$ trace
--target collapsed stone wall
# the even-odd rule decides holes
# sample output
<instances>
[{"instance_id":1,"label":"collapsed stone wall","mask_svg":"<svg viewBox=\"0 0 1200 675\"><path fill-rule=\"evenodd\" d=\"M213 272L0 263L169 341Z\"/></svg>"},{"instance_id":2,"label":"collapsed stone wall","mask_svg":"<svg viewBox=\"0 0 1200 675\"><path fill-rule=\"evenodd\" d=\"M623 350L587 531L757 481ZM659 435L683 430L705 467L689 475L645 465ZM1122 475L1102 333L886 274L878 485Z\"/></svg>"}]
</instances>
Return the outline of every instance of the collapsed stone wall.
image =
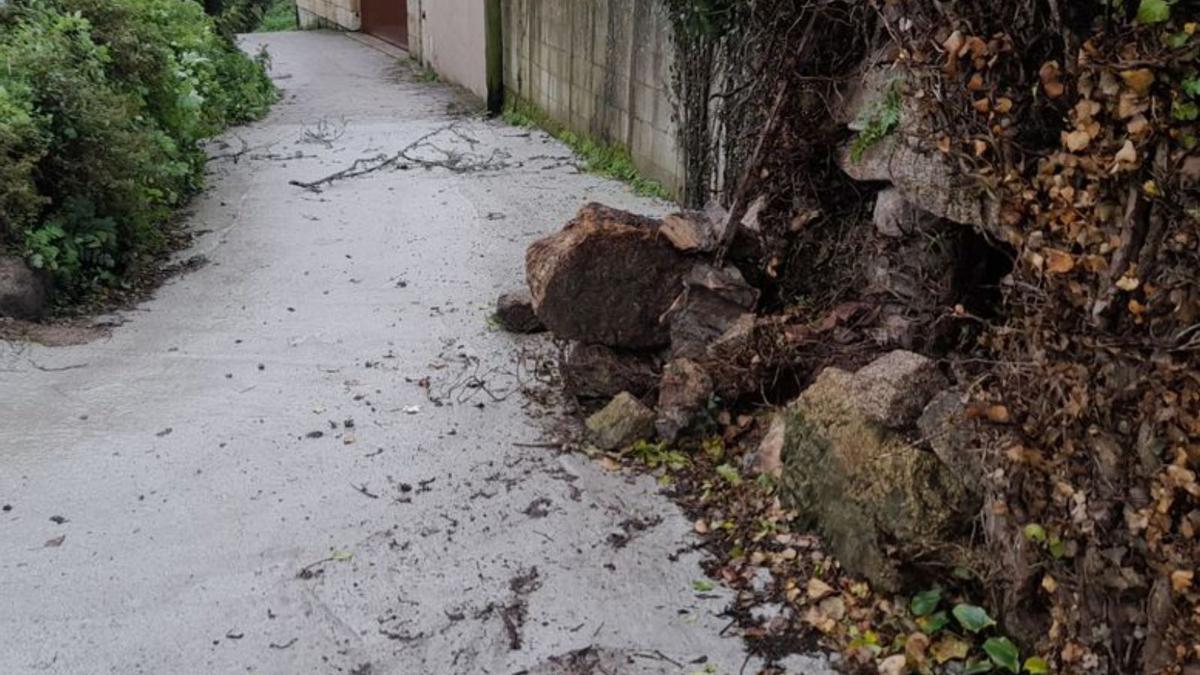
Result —
<instances>
[{"instance_id":1,"label":"collapsed stone wall","mask_svg":"<svg viewBox=\"0 0 1200 675\"><path fill-rule=\"evenodd\" d=\"M765 403L787 406L762 447L759 468L779 475L786 504L806 515L849 570L882 589L916 590L937 584L991 607L1006 634L1072 672L1185 672L1200 659L1194 578L1200 522L1200 392L1195 381L1200 231L1195 76L1200 37L1184 11L1171 16L1170 6L1034 3L793 3L746 2L731 23L697 21L682 8L728 3L675 3L683 48L700 56L681 72L688 165L711 173L704 181L691 180L694 211L652 222L616 217L669 260L636 320L659 314L652 341L589 345L586 330L563 368L579 394L603 399L628 390L650 406L621 405L669 441L706 418L713 401L739 412ZM883 392L899 391L913 408L883 418L872 412ZM944 379L916 377L932 368Z\"/></svg>"}]
</instances>

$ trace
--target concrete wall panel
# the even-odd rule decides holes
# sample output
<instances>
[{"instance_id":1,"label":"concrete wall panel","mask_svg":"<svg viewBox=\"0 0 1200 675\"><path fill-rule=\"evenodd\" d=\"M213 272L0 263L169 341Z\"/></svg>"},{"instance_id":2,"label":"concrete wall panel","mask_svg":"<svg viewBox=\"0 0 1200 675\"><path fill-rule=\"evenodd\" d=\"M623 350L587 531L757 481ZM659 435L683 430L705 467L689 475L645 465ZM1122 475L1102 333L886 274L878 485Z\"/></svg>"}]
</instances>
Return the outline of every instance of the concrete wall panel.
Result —
<instances>
[{"instance_id":1,"label":"concrete wall panel","mask_svg":"<svg viewBox=\"0 0 1200 675\"><path fill-rule=\"evenodd\" d=\"M505 0L502 10L504 49L504 83L507 91L536 106L564 127L627 147L640 171L676 191L683 183L683 165L677 141L670 87L670 68L673 61L669 18L660 0Z\"/></svg>"}]
</instances>

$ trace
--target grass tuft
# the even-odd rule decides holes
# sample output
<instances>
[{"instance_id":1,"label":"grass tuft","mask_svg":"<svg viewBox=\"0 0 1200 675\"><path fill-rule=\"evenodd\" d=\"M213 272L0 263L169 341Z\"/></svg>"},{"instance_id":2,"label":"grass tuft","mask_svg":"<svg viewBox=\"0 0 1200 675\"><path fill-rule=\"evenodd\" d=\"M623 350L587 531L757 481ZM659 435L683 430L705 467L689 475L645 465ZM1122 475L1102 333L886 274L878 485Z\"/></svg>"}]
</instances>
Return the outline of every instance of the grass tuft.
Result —
<instances>
[{"instance_id":1,"label":"grass tuft","mask_svg":"<svg viewBox=\"0 0 1200 675\"><path fill-rule=\"evenodd\" d=\"M294 0L275 0L267 9L257 30L261 32L270 32L291 31L298 29L296 14L296 4Z\"/></svg>"},{"instance_id":2,"label":"grass tuft","mask_svg":"<svg viewBox=\"0 0 1200 675\"><path fill-rule=\"evenodd\" d=\"M510 125L523 128L541 128L571 148L583 161L585 169L589 172L619 180L627 184L640 196L671 200L672 196L665 186L640 174L628 150L620 144L606 142L570 131L531 104L523 100L515 99L506 106L502 119Z\"/></svg>"}]
</instances>

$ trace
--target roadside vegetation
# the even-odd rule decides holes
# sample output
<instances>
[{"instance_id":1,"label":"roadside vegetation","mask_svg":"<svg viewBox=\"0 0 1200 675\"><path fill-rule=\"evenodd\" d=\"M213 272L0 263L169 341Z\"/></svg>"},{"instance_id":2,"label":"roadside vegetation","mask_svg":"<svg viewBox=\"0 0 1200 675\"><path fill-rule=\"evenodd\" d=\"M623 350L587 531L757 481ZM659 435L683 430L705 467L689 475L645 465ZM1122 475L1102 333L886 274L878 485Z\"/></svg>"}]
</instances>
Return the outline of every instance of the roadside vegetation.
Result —
<instances>
[{"instance_id":1,"label":"roadside vegetation","mask_svg":"<svg viewBox=\"0 0 1200 675\"><path fill-rule=\"evenodd\" d=\"M277 97L262 62L240 52L230 38L230 15L210 18L199 3L176 0L14 0L0 10L0 123L0 251L22 255L32 267L51 273L61 296L70 299L120 286L167 245L167 224L174 210L200 187L206 159L200 142L227 127L262 117Z\"/></svg>"},{"instance_id":2,"label":"roadside vegetation","mask_svg":"<svg viewBox=\"0 0 1200 675\"><path fill-rule=\"evenodd\" d=\"M297 30L296 4L294 0L274 0L267 8L257 29L258 32L273 32Z\"/></svg>"},{"instance_id":3,"label":"roadside vegetation","mask_svg":"<svg viewBox=\"0 0 1200 675\"><path fill-rule=\"evenodd\" d=\"M642 175L635 166L628 150L619 144L606 142L570 131L528 102L512 97L503 114L504 121L514 126L525 128L541 128L568 146L582 159L584 170L627 183L639 195L667 200L671 199L671 194L663 185Z\"/></svg>"}]
</instances>

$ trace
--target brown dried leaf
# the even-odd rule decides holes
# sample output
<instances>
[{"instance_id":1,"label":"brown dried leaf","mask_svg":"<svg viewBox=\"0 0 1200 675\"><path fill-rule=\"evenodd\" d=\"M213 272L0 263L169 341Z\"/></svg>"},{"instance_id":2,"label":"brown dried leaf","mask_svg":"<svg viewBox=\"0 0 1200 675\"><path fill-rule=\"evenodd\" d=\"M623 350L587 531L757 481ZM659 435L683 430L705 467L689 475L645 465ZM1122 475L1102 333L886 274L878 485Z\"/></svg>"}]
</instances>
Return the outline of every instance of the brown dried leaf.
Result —
<instances>
[{"instance_id":1,"label":"brown dried leaf","mask_svg":"<svg viewBox=\"0 0 1200 675\"><path fill-rule=\"evenodd\" d=\"M1135 146L1132 141L1126 140L1125 144L1119 152L1115 155L1115 159L1118 164L1131 164L1136 162L1138 157Z\"/></svg>"},{"instance_id":2,"label":"brown dried leaf","mask_svg":"<svg viewBox=\"0 0 1200 675\"><path fill-rule=\"evenodd\" d=\"M1054 81L1057 81L1060 70L1059 64L1055 61L1050 61L1043 64L1039 70L1039 79L1044 84Z\"/></svg>"},{"instance_id":3,"label":"brown dried leaf","mask_svg":"<svg viewBox=\"0 0 1200 675\"><path fill-rule=\"evenodd\" d=\"M977 36L972 36L966 40L965 48L974 58L978 58L986 56L988 52L988 47L986 42Z\"/></svg>"},{"instance_id":4,"label":"brown dried leaf","mask_svg":"<svg viewBox=\"0 0 1200 675\"><path fill-rule=\"evenodd\" d=\"M1151 129L1150 124L1144 115L1137 114L1127 123L1126 127L1129 134L1136 137L1142 137L1149 133Z\"/></svg>"},{"instance_id":5,"label":"brown dried leaf","mask_svg":"<svg viewBox=\"0 0 1200 675\"><path fill-rule=\"evenodd\" d=\"M1067 252L1055 249L1048 249L1046 252L1046 270L1051 273L1056 274L1066 274L1072 271L1075 266L1075 262L1074 257Z\"/></svg>"},{"instance_id":6,"label":"brown dried leaf","mask_svg":"<svg viewBox=\"0 0 1200 675\"><path fill-rule=\"evenodd\" d=\"M1010 414L1006 406L997 404L988 407L986 411L986 416L990 422L998 424L1007 424L1010 420Z\"/></svg>"},{"instance_id":7,"label":"brown dried leaf","mask_svg":"<svg viewBox=\"0 0 1200 675\"><path fill-rule=\"evenodd\" d=\"M806 588L806 592L809 599L814 600L820 600L830 595L835 592L834 588L820 579L813 577L808 580Z\"/></svg>"},{"instance_id":8,"label":"brown dried leaf","mask_svg":"<svg viewBox=\"0 0 1200 675\"><path fill-rule=\"evenodd\" d=\"M1077 130L1070 132L1065 132L1064 139L1064 143L1069 150L1073 152L1078 152L1087 148L1091 141L1092 137L1087 131Z\"/></svg>"},{"instance_id":9,"label":"brown dried leaf","mask_svg":"<svg viewBox=\"0 0 1200 675\"><path fill-rule=\"evenodd\" d=\"M879 675L905 675L908 671L906 657L902 654L898 654L886 658L879 662L877 667Z\"/></svg>"},{"instance_id":10,"label":"brown dried leaf","mask_svg":"<svg viewBox=\"0 0 1200 675\"><path fill-rule=\"evenodd\" d=\"M969 652L970 646L964 641L952 636L947 636L932 645L930 652L934 659L940 665L952 660L961 660L966 658Z\"/></svg>"},{"instance_id":11,"label":"brown dried leaf","mask_svg":"<svg viewBox=\"0 0 1200 675\"><path fill-rule=\"evenodd\" d=\"M961 31L955 30L942 45L945 50L950 54L956 56L965 44L965 39Z\"/></svg>"},{"instance_id":12,"label":"brown dried leaf","mask_svg":"<svg viewBox=\"0 0 1200 675\"><path fill-rule=\"evenodd\" d=\"M995 107L996 112L1003 114L1007 114L1013 107L1013 101L1006 97L1002 97L997 100Z\"/></svg>"},{"instance_id":13,"label":"brown dried leaf","mask_svg":"<svg viewBox=\"0 0 1200 675\"><path fill-rule=\"evenodd\" d=\"M822 600L819 604L819 608L822 613L829 618L835 621L840 621L846 616L846 608L845 601L839 596L833 596Z\"/></svg>"},{"instance_id":14,"label":"brown dried leaf","mask_svg":"<svg viewBox=\"0 0 1200 675\"><path fill-rule=\"evenodd\" d=\"M1130 88L1134 93L1140 96L1148 93L1154 82L1154 72L1147 68L1122 71L1120 74L1126 86Z\"/></svg>"},{"instance_id":15,"label":"brown dried leaf","mask_svg":"<svg viewBox=\"0 0 1200 675\"><path fill-rule=\"evenodd\" d=\"M1123 291L1130 292L1135 291L1140 285L1140 280L1135 277L1133 277L1126 275L1117 280L1116 287Z\"/></svg>"},{"instance_id":16,"label":"brown dried leaf","mask_svg":"<svg viewBox=\"0 0 1200 675\"><path fill-rule=\"evenodd\" d=\"M1183 593L1189 590L1193 582L1195 574L1193 570L1185 570L1182 569L1172 572L1170 576L1172 587L1176 593Z\"/></svg>"}]
</instances>

